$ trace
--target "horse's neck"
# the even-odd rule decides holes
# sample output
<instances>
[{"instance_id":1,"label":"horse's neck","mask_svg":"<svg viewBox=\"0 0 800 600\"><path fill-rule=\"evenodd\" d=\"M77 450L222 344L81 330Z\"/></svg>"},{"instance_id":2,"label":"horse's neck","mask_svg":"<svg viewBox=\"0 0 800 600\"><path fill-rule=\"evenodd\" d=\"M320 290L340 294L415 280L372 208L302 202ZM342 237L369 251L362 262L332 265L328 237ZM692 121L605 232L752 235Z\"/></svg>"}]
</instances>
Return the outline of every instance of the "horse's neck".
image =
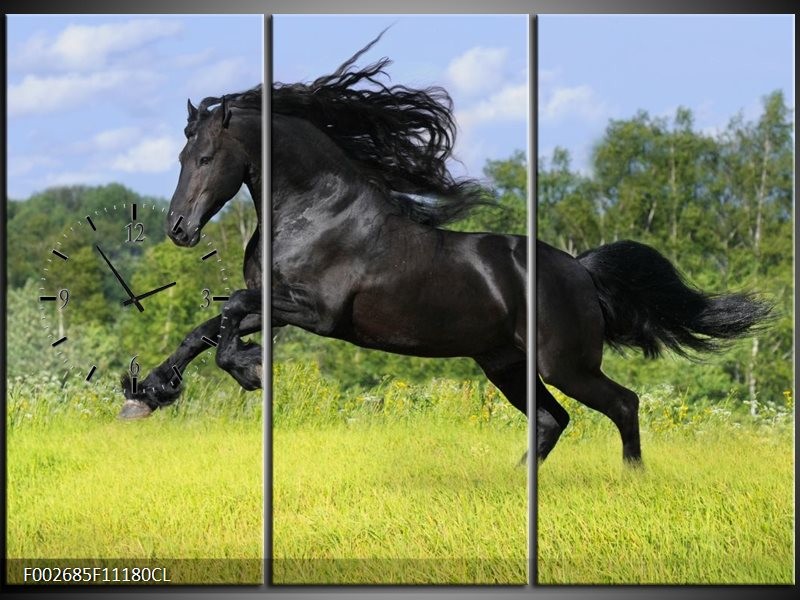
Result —
<instances>
[{"instance_id":1,"label":"horse's neck","mask_svg":"<svg viewBox=\"0 0 800 600\"><path fill-rule=\"evenodd\" d=\"M251 289L261 288L262 282L262 268L261 235L262 213L262 186L260 163L256 168L251 165L245 180L245 184L249 191L257 214L257 222L256 227L246 247L244 266L244 277L247 287Z\"/></svg>"},{"instance_id":2,"label":"horse's neck","mask_svg":"<svg viewBox=\"0 0 800 600\"><path fill-rule=\"evenodd\" d=\"M258 225L260 230L262 215L262 136L261 112L253 114L247 113L241 121L237 122L237 127L233 136L243 148L247 158L247 168L244 183L248 189L253 200L258 219Z\"/></svg>"},{"instance_id":3,"label":"horse's neck","mask_svg":"<svg viewBox=\"0 0 800 600\"><path fill-rule=\"evenodd\" d=\"M251 164L249 168L244 182L249 191L254 204L258 219L258 227L260 227L262 220L262 183L261 164L256 165Z\"/></svg>"},{"instance_id":4,"label":"horse's neck","mask_svg":"<svg viewBox=\"0 0 800 600\"><path fill-rule=\"evenodd\" d=\"M403 244L409 236L415 239L426 236L433 228L422 225L401 214L385 195L368 184L356 184L334 178L311 189L295 190L282 189L273 195L272 214L273 238L304 254L315 244L329 245L332 234L352 248L373 246L378 239L384 245ZM292 239L303 238L305 248L292 243Z\"/></svg>"}]
</instances>

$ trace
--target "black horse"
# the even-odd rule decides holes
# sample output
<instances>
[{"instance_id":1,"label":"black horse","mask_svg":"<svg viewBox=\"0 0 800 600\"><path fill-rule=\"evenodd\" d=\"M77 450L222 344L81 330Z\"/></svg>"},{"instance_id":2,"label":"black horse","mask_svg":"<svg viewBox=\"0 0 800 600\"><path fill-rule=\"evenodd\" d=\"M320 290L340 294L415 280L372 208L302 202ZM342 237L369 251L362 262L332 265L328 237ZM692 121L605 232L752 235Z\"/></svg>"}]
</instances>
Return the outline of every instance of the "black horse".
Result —
<instances>
[{"instance_id":1,"label":"black horse","mask_svg":"<svg viewBox=\"0 0 800 600\"><path fill-rule=\"evenodd\" d=\"M527 238L522 236L451 232L440 227L487 200L476 180L454 180L445 163L452 153L456 127L448 94L441 88L416 89L381 84L388 58L358 70L353 64L380 36L333 72L308 84L272 85L272 227L271 326L291 325L366 347L403 354L433 357L470 356L516 408L527 414L527 359ZM576 259L537 241L537 371L537 456L544 460L566 426L569 416L543 385L542 378L587 405L608 415L621 430L624 459L640 461L637 395L605 377L600 369L604 340L615 346L637 346L653 357L663 348L715 349L712 339L738 338L766 315L769 308L745 295L707 296L686 286L670 263L653 249L630 241L603 246ZM259 206L261 87L242 94L204 100L197 110L189 104L188 138L168 228L175 243L188 246L197 241L200 227L246 182ZM260 324L260 269L253 263L247 290L236 293L224 310L234 323L217 352L217 362L246 387L256 382L241 375L258 365L253 347L243 346L239 336ZM154 370L154 394L143 401L148 410L174 400L179 390L164 367ZM190 360L205 348L198 336L219 331L219 317L196 329L171 359ZM258 242L250 242L248 260L256 260Z\"/></svg>"},{"instance_id":2,"label":"black horse","mask_svg":"<svg viewBox=\"0 0 800 600\"><path fill-rule=\"evenodd\" d=\"M176 376L176 370L181 374L190 362L210 346L203 339L217 341L216 360L218 366L230 373L245 390L260 389L263 375L262 351L258 344L242 341L242 337L262 329L262 240L261 236L262 174L262 127L261 86L243 93L226 96L205 98L196 108L188 101L188 123L184 131L187 141L180 154L181 170L177 187L172 197L166 227L169 237L179 246L194 246L199 242L202 228L238 191L244 183L250 192L258 218L258 226L245 248L244 277L247 289L237 290L225 304L220 315L208 320L189 333L177 350L142 380L134 394L128 375L123 376L123 390L127 399L120 414L120 418L131 419L148 416L154 409L173 403L180 394L182 378Z\"/></svg>"},{"instance_id":3,"label":"black horse","mask_svg":"<svg viewBox=\"0 0 800 600\"><path fill-rule=\"evenodd\" d=\"M445 166L454 144L455 129L450 98L441 87L418 90L398 85L387 87L380 83L388 58L360 70L353 67L356 60L378 40L374 40L331 74L308 84L274 85L272 93L272 326L294 325L320 335L342 339L364 347L416 356L473 358L516 408L526 413L527 238L489 233L457 233L439 228L486 200L480 186L473 180L456 181Z\"/></svg>"},{"instance_id":4,"label":"black horse","mask_svg":"<svg viewBox=\"0 0 800 600\"><path fill-rule=\"evenodd\" d=\"M309 84L275 85L272 91L273 159L272 325L293 324L321 335L342 339L362 346L406 354L436 357L465 356L473 358L512 404L525 414L527 403L527 357L526 237L485 233L455 233L438 228L482 201L476 181L454 181L444 164L451 152L456 130L449 96L440 88L414 90L398 85L387 87L378 81L389 61L385 59L358 71L352 65L377 39L332 73ZM607 378L600 369L603 345L641 347L647 356L657 356L663 346L675 351L716 349L715 341L744 336L770 309L746 295L708 296L685 285L672 265L654 249L630 241L607 245L575 258L537 241L537 369L542 378L583 403L608 415L620 430L625 460L640 462L637 395ZM542 461L554 446L570 417L536 376L537 456Z\"/></svg>"},{"instance_id":5,"label":"black horse","mask_svg":"<svg viewBox=\"0 0 800 600\"><path fill-rule=\"evenodd\" d=\"M714 351L721 348L721 342L746 335L753 326L767 318L772 307L745 294L709 295L688 286L670 262L653 248L633 241L620 241L591 250L575 258L537 240L537 369L542 378L569 396L608 416L621 432L624 460L635 465L641 462L637 394L606 377L601 368L604 341L614 348L637 347L649 358L659 357L664 347L684 356L689 351ZM568 414L537 377L537 455L542 461L553 448L569 421Z\"/></svg>"}]
</instances>

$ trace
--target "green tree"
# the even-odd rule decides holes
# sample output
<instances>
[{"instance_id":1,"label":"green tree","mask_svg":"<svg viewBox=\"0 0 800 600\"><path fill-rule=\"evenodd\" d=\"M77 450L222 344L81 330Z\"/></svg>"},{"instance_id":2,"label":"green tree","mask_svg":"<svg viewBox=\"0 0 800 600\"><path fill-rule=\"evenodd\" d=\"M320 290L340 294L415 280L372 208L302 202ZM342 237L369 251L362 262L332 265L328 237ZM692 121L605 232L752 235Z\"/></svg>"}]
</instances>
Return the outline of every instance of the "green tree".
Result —
<instances>
[{"instance_id":1,"label":"green tree","mask_svg":"<svg viewBox=\"0 0 800 600\"><path fill-rule=\"evenodd\" d=\"M161 211L168 205L165 201L139 195L118 184L110 184L105 186L95 187L76 186L51 188L24 201L10 201L6 231L8 236L8 281L11 286L22 286L27 279L37 279L47 256L69 226L89 215L136 202L140 208L137 219L142 222L148 235L155 242L165 238L164 215ZM124 228L117 231L99 231L96 240L103 244L113 241L115 245L124 234Z\"/></svg>"},{"instance_id":2,"label":"green tree","mask_svg":"<svg viewBox=\"0 0 800 600\"><path fill-rule=\"evenodd\" d=\"M527 235L527 162L523 151L517 151L507 160L488 161L484 171L489 187L489 194L493 197L494 203L488 206L479 207L465 218L451 225L451 229L459 231L505 233Z\"/></svg>"},{"instance_id":3,"label":"green tree","mask_svg":"<svg viewBox=\"0 0 800 600\"><path fill-rule=\"evenodd\" d=\"M9 379L37 376L57 372L60 362L52 352L46 352L51 342L48 337L41 318L43 311L48 311L48 318L52 321L57 307L53 305L45 306L38 302L38 285L32 280L21 287L10 289L6 297L7 323L7 343L6 347L7 373Z\"/></svg>"},{"instance_id":4,"label":"green tree","mask_svg":"<svg viewBox=\"0 0 800 600\"><path fill-rule=\"evenodd\" d=\"M540 237L572 254L576 254L602 243L603 239L603 214L599 207L599 198L597 189L590 179L570 171L570 157L568 151L557 146L549 162L545 159L539 160L537 222L537 230Z\"/></svg>"},{"instance_id":5,"label":"green tree","mask_svg":"<svg viewBox=\"0 0 800 600\"><path fill-rule=\"evenodd\" d=\"M734 119L728 127L722 150L726 199L734 218L728 228L735 243L733 260L742 280L757 289L771 287L776 290L776 298L780 303L779 308L791 315L791 307L788 302L787 258L791 256L791 236L788 226L791 220L792 202L793 148L791 115L781 92L777 91L763 98L764 111L756 123L745 123L741 117ZM758 376L774 370L774 353L765 355L761 350L762 336L754 336L751 342L745 370L751 412L757 409ZM784 332L783 343L771 336L770 350L784 356L791 352ZM779 390L771 390L774 395Z\"/></svg>"},{"instance_id":6,"label":"green tree","mask_svg":"<svg viewBox=\"0 0 800 600\"><path fill-rule=\"evenodd\" d=\"M765 97L763 115L755 122L747 122L740 116L733 119L727 129L714 137L695 131L691 110L680 107L671 121L640 112L630 119L612 120L593 151L591 179L572 172L566 152L558 148L550 160L539 159L538 236L572 253L625 237L651 244L670 257L690 281L702 289L714 291L757 290L776 303L778 316L762 333L734 345L729 352L716 356L705 356L688 371L680 358L649 362L629 353L624 358L608 352L605 365L610 374L620 372L620 378L638 385L653 381L685 382L697 399L721 400L731 392L747 400L754 411L758 400L780 400L791 383L792 328L792 117L780 91Z\"/></svg>"}]
</instances>

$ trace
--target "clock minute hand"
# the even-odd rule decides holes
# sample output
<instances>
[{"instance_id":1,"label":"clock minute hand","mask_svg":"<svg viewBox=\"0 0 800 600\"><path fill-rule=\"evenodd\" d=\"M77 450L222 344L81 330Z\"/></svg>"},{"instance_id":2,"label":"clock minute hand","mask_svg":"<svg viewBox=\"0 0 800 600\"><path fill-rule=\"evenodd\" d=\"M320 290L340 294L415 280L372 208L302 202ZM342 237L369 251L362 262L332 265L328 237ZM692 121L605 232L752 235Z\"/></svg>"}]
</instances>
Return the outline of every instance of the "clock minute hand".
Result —
<instances>
[{"instance_id":1,"label":"clock minute hand","mask_svg":"<svg viewBox=\"0 0 800 600\"><path fill-rule=\"evenodd\" d=\"M177 284L174 280L173 282L169 283L147 292L131 298L122 301L122 306L129 306L135 302L153 295L171 287Z\"/></svg>"},{"instance_id":2,"label":"clock minute hand","mask_svg":"<svg viewBox=\"0 0 800 600\"><path fill-rule=\"evenodd\" d=\"M140 312L144 312L144 309L127 284L103 252L97 243L95 246L98 251L124 289Z\"/></svg>"}]
</instances>

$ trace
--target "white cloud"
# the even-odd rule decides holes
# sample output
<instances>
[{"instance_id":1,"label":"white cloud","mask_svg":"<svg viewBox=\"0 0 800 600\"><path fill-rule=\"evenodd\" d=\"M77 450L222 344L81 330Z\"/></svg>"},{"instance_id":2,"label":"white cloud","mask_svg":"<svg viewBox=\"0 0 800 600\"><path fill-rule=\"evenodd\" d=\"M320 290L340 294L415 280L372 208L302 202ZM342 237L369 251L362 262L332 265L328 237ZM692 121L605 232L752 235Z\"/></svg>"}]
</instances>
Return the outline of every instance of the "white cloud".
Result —
<instances>
[{"instance_id":1,"label":"white cloud","mask_svg":"<svg viewBox=\"0 0 800 600\"><path fill-rule=\"evenodd\" d=\"M503 71L507 61L508 53L508 48L494 48L474 47L451 61L447 68L447 76L455 87L460 91L470 94L495 89L501 82L503 78Z\"/></svg>"},{"instance_id":2,"label":"white cloud","mask_svg":"<svg viewBox=\"0 0 800 600\"><path fill-rule=\"evenodd\" d=\"M539 86L543 86L555 82L561 75L561 67L551 69L540 69L537 74L537 78Z\"/></svg>"},{"instance_id":3,"label":"white cloud","mask_svg":"<svg viewBox=\"0 0 800 600\"><path fill-rule=\"evenodd\" d=\"M87 140L77 142L72 145L72 151L80 153L90 153L114 151L131 145L142 136L141 130L137 127L129 126L105 130L97 133Z\"/></svg>"},{"instance_id":4,"label":"white cloud","mask_svg":"<svg viewBox=\"0 0 800 600\"><path fill-rule=\"evenodd\" d=\"M595 121L601 119L606 116L608 111L606 106L597 96L592 88L586 84L573 87L558 87L542 94L539 109L539 115L546 121L557 121L567 117Z\"/></svg>"},{"instance_id":5,"label":"white cloud","mask_svg":"<svg viewBox=\"0 0 800 600\"><path fill-rule=\"evenodd\" d=\"M19 177L28 174L36 169L56 166L59 162L51 157L39 155L30 155L16 156L8 156L8 177Z\"/></svg>"},{"instance_id":6,"label":"white cloud","mask_svg":"<svg viewBox=\"0 0 800 600\"><path fill-rule=\"evenodd\" d=\"M213 58L215 52L211 47L197 52L181 54L176 56L171 59L170 64L172 67L181 69L194 68L207 63Z\"/></svg>"},{"instance_id":7,"label":"white cloud","mask_svg":"<svg viewBox=\"0 0 800 600\"><path fill-rule=\"evenodd\" d=\"M141 134L137 127L123 127L120 128L103 131L93 136L92 140L94 147L100 150L112 150L131 143L135 138Z\"/></svg>"},{"instance_id":8,"label":"white cloud","mask_svg":"<svg viewBox=\"0 0 800 600\"><path fill-rule=\"evenodd\" d=\"M21 116L33 114L43 114L77 106L97 93L107 92L127 82L127 73L108 71L84 75L73 74L61 76L43 77L28 75L19 83L10 85L8 89L8 116Z\"/></svg>"},{"instance_id":9,"label":"white cloud","mask_svg":"<svg viewBox=\"0 0 800 600\"><path fill-rule=\"evenodd\" d=\"M236 57L221 60L197 70L193 77L189 81L192 97L201 98L209 96L219 96L226 93L240 91L243 80L251 79L253 83L247 83L245 87L254 85L260 81L261 77L253 73L253 67L242 57Z\"/></svg>"},{"instance_id":10,"label":"white cloud","mask_svg":"<svg viewBox=\"0 0 800 600\"><path fill-rule=\"evenodd\" d=\"M134 99L139 100L143 94L159 81L160 76L157 72L141 70L130 71L115 69L87 74L69 74L49 76L28 75L19 83L10 84L8 88L8 116L15 117L60 112L73 109L85 104L92 106L98 104L98 95L102 95L103 105L109 104L109 93L114 93L114 100L129 108Z\"/></svg>"},{"instance_id":11,"label":"white cloud","mask_svg":"<svg viewBox=\"0 0 800 600\"><path fill-rule=\"evenodd\" d=\"M88 185L105 183L112 180L107 174L96 171L79 171L66 171L59 173L55 173L51 174L46 177L46 186Z\"/></svg>"},{"instance_id":12,"label":"white cloud","mask_svg":"<svg viewBox=\"0 0 800 600\"><path fill-rule=\"evenodd\" d=\"M112 59L124 54L130 54L156 40L172 37L183 30L182 24L176 20L158 19L138 19L125 22L118 22L92 26L86 25L69 25L57 35L53 37L39 33L29 38L25 44L12 54L11 67L18 69L54 71L59 70L84 72L106 68Z\"/></svg>"},{"instance_id":13,"label":"white cloud","mask_svg":"<svg viewBox=\"0 0 800 600\"><path fill-rule=\"evenodd\" d=\"M461 130L468 130L479 124L494 121L518 121L527 122L529 113L528 98L528 88L527 83L507 86L471 107L458 111L456 118Z\"/></svg>"},{"instance_id":14,"label":"white cloud","mask_svg":"<svg viewBox=\"0 0 800 600\"><path fill-rule=\"evenodd\" d=\"M35 186L80 185L97 185L120 180L120 173L141 174L166 172L177 166L177 154L184 140L163 134L145 136L139 127L120 127L99 132L88 139L69 144L61 148L50 148L51 154L9 156L9 175L17 184L25 177Z\"/></svg>"},{"instance_id":15,"label":"white cloud","mask_svg":"<svg viewBox=\"0 0 800 600\"><path fill-rule=\"evenodd\" d=\"M168 135L143 139L123 153L112 159L110 165L112 169L132 173L156 173L170 171L176 164L177 156L183 144L182 140Z\"/></svg>"}]
</instances>

